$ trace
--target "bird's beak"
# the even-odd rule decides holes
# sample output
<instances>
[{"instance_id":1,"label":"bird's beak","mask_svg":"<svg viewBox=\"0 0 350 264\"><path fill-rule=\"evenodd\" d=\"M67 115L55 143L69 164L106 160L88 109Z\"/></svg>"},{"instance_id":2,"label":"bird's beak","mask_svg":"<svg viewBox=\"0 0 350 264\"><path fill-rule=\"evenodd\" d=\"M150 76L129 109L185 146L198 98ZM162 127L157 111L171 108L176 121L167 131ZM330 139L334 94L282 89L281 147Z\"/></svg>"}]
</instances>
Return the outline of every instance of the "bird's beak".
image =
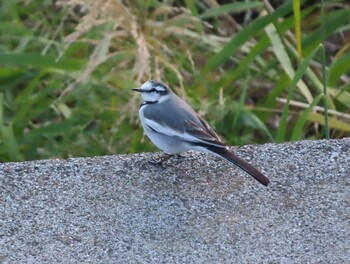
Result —
<instances>
[{"instance_id":1,"label":"bird's beak","mask_svg":"<svg viewBox=\"0 0 350 264\"><path fill-rule=\"evenodd\" d=\"M139 88L134 88L131 90L138 92L142 92L143 90Z\"/></svg>"}]
</instances>

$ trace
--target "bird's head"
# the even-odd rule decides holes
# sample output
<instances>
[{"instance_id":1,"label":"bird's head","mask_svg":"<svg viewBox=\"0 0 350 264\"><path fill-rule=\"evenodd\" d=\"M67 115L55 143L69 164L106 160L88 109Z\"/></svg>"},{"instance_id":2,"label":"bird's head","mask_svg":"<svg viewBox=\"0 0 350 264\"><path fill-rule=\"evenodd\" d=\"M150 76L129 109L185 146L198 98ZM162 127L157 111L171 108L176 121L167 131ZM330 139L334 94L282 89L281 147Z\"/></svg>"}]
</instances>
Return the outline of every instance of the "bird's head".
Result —
<instances>
[{"instance_id":1,"label":"bird's head","mask_svg":"<svg viewBox=\"0 0 350 264\"><path fill-rule=\"evenodd\" d=\"M161 82L153 80L152 80L145 82L140 88L136 88L132 89L133 91L140 92L142 97L143 102L150 103L154 103L159 102L166 98L167 98L167 96L171 91L167 85Z\"/></svg>"}]
</instances>

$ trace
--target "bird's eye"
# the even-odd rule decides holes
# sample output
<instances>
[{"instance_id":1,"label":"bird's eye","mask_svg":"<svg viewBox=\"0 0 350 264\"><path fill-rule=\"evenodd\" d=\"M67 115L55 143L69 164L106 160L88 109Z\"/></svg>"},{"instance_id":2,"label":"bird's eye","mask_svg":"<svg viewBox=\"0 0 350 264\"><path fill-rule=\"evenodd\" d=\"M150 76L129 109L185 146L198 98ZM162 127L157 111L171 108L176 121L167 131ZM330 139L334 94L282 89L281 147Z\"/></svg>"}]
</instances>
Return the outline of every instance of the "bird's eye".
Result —
<instances>
[{"instance_id":1,"label":"bird's eye","mask_svg":"<svg viewBox=\"0 0 350 264\"><path fill-rule=\"evenodd\" d=\"M151 89L143 92L148 93L156 92L160 94L165 94L168 92L166 90L162 91L155 89L157 88L153 88Z\"/></svg>"},{"instance_id":2,"label":"bird's eye","mask_svg":"<svg viewBox=\"0 0 350 264\"><path fill-rule=\"evenodd\" d=\"M154 88L153 88L149 90L145 90L144 92L146 93L150 93L158 91Z\"/></svg>"}]
</instances>

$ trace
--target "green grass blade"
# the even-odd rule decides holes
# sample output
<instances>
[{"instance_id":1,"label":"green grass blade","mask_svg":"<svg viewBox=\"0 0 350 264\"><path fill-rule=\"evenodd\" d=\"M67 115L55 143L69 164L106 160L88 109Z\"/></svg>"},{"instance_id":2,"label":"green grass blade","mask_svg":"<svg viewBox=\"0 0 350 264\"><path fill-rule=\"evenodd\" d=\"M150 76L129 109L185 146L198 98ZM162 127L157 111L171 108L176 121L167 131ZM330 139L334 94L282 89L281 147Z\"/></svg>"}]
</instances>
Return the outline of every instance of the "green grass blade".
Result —
<instances>
[{"instance_id":1,"label":"green grass blade","mask_svg":"<svg viewBox=\"0 0 350 264\"><path fill-rule=\"evenodd\" d=\"M321 13L322 25L321 23L322 31L322 50L321 48L322 56L322 72L323 90L324 110L325 110L324 114L325 122L325 129L324 127L325 136L328 140L330 137L328 122L328 110L327 85L326 64L326 59L325 38L325 15L324 4L324 0L321 0Z\"/></svg>"},{"instance_id":2,"label":"green grass blade","mask_svg":"<svg viewBox=\"0 0 350 264\"><path fill-rule=\"evenodd\" d=\"M224 46L217 54L210 58L208 62L202 70L200 76L203 76L211 70L217 67L225 62L230 59L230 58L244 43L257 34L269 24L274 22L278 19L286 15L292 11L292 6L290 2L286 2L288 3L282 5L278 8L272 13L268 15L260 17L256 19L249 25L238 33L237 33L235 37ZM305 3L305 0L301 1Z\"/></svg>"},{"instance_id":3,"label":"green grass blade","mask_svg":"<svg viewBox=\"0 0 350 264\"><path fill-rule=\"evenodd\" d=\"M24 158L20 151L18 143L14 134L13 128L12 125L8 125L6 126L2 126L1 133L4 146L9 157L11 161L22 161L25 159Z\"/></svg>"},{"instance_id":4,"label":"green grass blade","mask_svg":"<svg viewBox=\"0 0 350 264\"><path fill-rule=\"evenodd\" d=\"M332 88L327 88L327 91L330 96L336 98L336 99L347 107L350 108L350 92L344 91L340 91L336 89Z\"/></svg>"},{"instance_id":5,"label":"green grass blade","mask_svg":"<svg viewBox=\"0 0 350 264\"><path fill-rule=\"evenodd\" d=\"M271 24L267 26L265 30L270 39L273 46L273 50L281 65L284 70L291 79L295 78L295 72L288 54L277 31L276 27L272 24ZM307 100L309 102L313 101L313 97L309 89L305 83L305 82L299 78L296 84L301 92Z\"/></svg>"},{"instance_id":6,"label":"green grass blade","mask_svg":"<svg viewBox=\"0 0 350 264\"><path fill-rule=\"evenodd\" d=\"M87 62L83 60L73 59L69 59L63 58L56 62L56 58L48 55L44 55L33 53L0 53L0 65L23 66L29 66L37 68L50 69L70 71L76 71L81 70L86 63Z\"/></svg>"},{"instance_id":7,"label":"green grass blade","mask_svg":"<svg viewBox=\"0 0 350 264\"><path fill-rule=\"evenodd\" d=\"M327 82L329 86L335 86L340 79L342 75L343 75L349 72L350 70L350 53L347 53L347 54L338 59L333 62L329 69L327 77L328 82Z\"/></svg>"},{"instance_id":8,"label":"green grass blade","mask_svg":"<svg viewBox=\"0 0 350 264\"><path fill-rule=\"evenodd\" d=\"M248 71L248 75L244 82L243 86L243 90L240 96L237 109L236 109L233 122L233 128L235 128L240 115L244 108L244 103L246 99L248 87L248 82L249 84L250 75Z\"/></svg>"},{"instance_id":9,"label":"green grass blade","mask_svg":"<svg viewBox=\"0 0 350 264\"><path fill-rule=\"evenodd\" d=\"M274 142L274 140L272 135L266 126L252 111L248 111L246 108L243 112L243 116L245 125L248 126L252 127L256 129L264 132L271 142Z\"/></svg>"},{"instance_id":10,"label":"green grass blade","mask_svg":"<svg viewBox=\"0 0 350 264\"><path fill-rule=\"evenodd\" d=\"M314 56L318 50L318 48L317 48L301 63L293 78L292 83L287 96L287 101L284 107L282 115L280 124L277 132L276 139L277 142L281 142L285 140L286 139L286 135L287 121L289 110L289 103L291 99L297 84L304 74L310 62L310 61Z\"/></svg>"},{"instance_id":11,"label":"green grass blade","mask_svg":"<svg viewBox=\"0 0 350 264\"><path fill-rule=\"evenodd\" d=\"M263 6L263 3L262 3L258 1L253 1L249 2L239 2L226 4L220 5L216 7L208 9L198 17L203 19L211 17L215 17L223 14L227 14L233 12L241 11L253 8L258 8Z\"/></svg>"},{"instance_id":12,"label":"green grass blade","mask_svg":"<svg viewBox=\"0 0 350 264\"><path fill-rule=\"evenodd\" d=\"M259 40L246 56L241 60L237 67L234 67L227 72L218 82L218 86L221 87L227 87L227 86L247 72L247 68L249 70L254 61L260 54L264 52L268 46L269 42L267 37L263 37L263 38Z\"/></svg>"},{"instance_id":13,"label":"green grass blade","mask_svg":"<svg viewBox=\"0 0 350 264\"><path fill-rule=\"evenodd\" d=\"M185 0L186 5L187 9L189 9L190 10L192 15L197 16L198 16L198 11L196 7L196 1L192 0Z\"/></svg>"},{"instance_id":14,"label":"green grass blade","mask_svg":"<svg viewBox=\"0 0 350 264\"><path fill-rule=\"evenodd\" d=\"M2 93L0 93L0 132L4 124L4 114L3 116L4 108L4 94Z\"/></svg>"},{"instance_id":15,"label":"green grass blade","mask_svg":"<svg viewBox=\"0 0 350 264\"><path fill-rule=\"evenodd\" d=\"M266 32L269 37L273 47L274 52L280 62L281 66L283 67L285 71L291 78L292 79L295 73L293 68L292 63L286 50L282 42L282 40L278 33L276 28L273 24L269 24L265 29Z\"/></svg>"},{"instance_id":16,"label":"green grass blade","mask_svg":"<svg viewBox=\"0 0 350 264\"><path fill-rule=\"evenodd\" d=\"M335 129L346 132L350 132L350 125L337 119L338 118L330 117L329 118L329 127L333 129ZM318 113L310 112L308 116L308 120L314 122L318 123L324 126L325 125L324 121L325 123L324 115Z\"/></svg>"},{"instance_id":17,"label":"green grass blade","mask_svg":"<svg viewBox=\"0 0 350 264\"><path fill-rule=\"evenodd\" d=\"M40 82L45 75L46 74L44 70L42 70L32 77L32 79L28 82L26 87L24 87L14 100L14 105L17 109L14 116L12 117L12 121L15 125L16 127L21 123L28 123L26 122L22 122L27 119L28 119L28 114L39 96L37 96L39 95L34 93L34 89L40 85ZM44 107L42 104L40 107ZM38 110L37 107L36 110ZM45 110L42 111L45 112Z\"/></svg>"},{"instance_id":18,"label":"green grass blade","mask_svg":"<svg viewBox=\"0 0 350 264\"><path fill-rule=\"evenodd\" d=\"M339 30L342 26L347 25L350 23L349 9L344 8L346 9L342 9L334 11L329 14L327 14L323 20L324 22L324 27L321 27L313 31L302 41L303 51L304 54L308 54L314 50L321 42L322 44L323 39L327 38Z\"/></svg>"},{"instance_id":19,"label":"green grass blade","mask_svg":"<svg viewBox=\"0 0 350 264\"><path fill-rule=\"evenodd\" d=\"M327 88L327 84L326 65L326 51L324 45L322 45L322 50L321 48L322 56L322 69L323 93L324 109L325 129L324 127L325 136L328 140L330 137L329 127L328 122L328 105Z\"/></svg>"},{"instance_id":20,"label":"green grass blade","mask_svg":"<svg viewBox=\"0 0 350 264\"><path fill-rule=\"evenodd\" d=\"M33 139L42 137L43 135L47 137L51 137L59 135L63 135L72 128L73 122L73 121L69 119L56 123L54 123L36 128L32 130L26 134L26 140L33 140Z\"/></svg>"},{"instance_id":21,"label":"green grass blade","mask_svg":"<svg viewBox=\"0 0 350 264\"><path fill-rule=\"evenodd\" d=\"M69 119L70 118L72 114L72 110L66 105L68 104L62 103L58 103L57 106L57 108L63 116L67 119Z\"/></svg>"},{"instance_id":22,"label":"green grass blade","mask_svg":"<svg viewBox=\"0 0 350 264\"><path fill-rule=\"evenodd\" d=\"M218 82L218 86L222 87L226 87L235 80L242 76L247 70L254 66L254 61L262 60L261 55L266 49L270 44L268 36L264 35L257 42L249 51L247 55L242 59L237 66L230 69L227 72ZM284 32L289 29L293 27L293 18L286 18L282 22L278 24L278 28L279 32ZM308 8L302 11L302 17L309 15L315 8ZM276 69L275 65L272 69ZM274 76L275 74L271 75Z\"/></svg>"},{"instance_id":23,"label":"green grass blade","mask_svg":"<svg viewBox=\"0 0 350 264\"><path fill-rule=\"evenodd\" d=\"M301 34L301 21L300 4L300 0L293 0L293 7L295 23L295 32L297 45L297 49L299 57L300 61L302 57Z\"/></svg>"},{"instance_id":24,"label":"green grass blade","mask_svg":"<svg viewBox=\"0 0 350 264\"><path fill-rule=\"evenodd\" d=\"M303 129L306 122L310 113L313 109L318 103L322 97L322 95L318 95L320 96L315 97L313 101L309 106L308 108L303 111L293 129L290 141L294 141L302 139Z\"/></svg>"}]
</instances>

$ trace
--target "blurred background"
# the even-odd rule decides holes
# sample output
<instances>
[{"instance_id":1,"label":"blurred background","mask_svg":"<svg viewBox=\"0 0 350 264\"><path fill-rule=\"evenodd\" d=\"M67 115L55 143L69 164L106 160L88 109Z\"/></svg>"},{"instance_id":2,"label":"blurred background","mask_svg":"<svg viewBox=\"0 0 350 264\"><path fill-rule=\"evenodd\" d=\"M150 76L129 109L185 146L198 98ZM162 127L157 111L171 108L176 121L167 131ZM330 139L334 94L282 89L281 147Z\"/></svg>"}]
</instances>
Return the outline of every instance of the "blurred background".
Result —
<instances>
[{"instance_id":1,"label":"blurred background","mask_svg":"<svg viewBox=\"0 0 350 264\"><path fill-rule=\"evenodd\" d=\"M182 97L212 125L229 145L292 141L304 139L339 138L350 136L350 1L285 1L279 0L247 1L190 0L176 1L136 0L132 1L106 0L1 0L0 5L0 161L14 161L130 153L157 150L144 136L138 117L140 95L130 91L149 79L156 79L167 83L178 95Z\"/></svg>"}]
</instances>

